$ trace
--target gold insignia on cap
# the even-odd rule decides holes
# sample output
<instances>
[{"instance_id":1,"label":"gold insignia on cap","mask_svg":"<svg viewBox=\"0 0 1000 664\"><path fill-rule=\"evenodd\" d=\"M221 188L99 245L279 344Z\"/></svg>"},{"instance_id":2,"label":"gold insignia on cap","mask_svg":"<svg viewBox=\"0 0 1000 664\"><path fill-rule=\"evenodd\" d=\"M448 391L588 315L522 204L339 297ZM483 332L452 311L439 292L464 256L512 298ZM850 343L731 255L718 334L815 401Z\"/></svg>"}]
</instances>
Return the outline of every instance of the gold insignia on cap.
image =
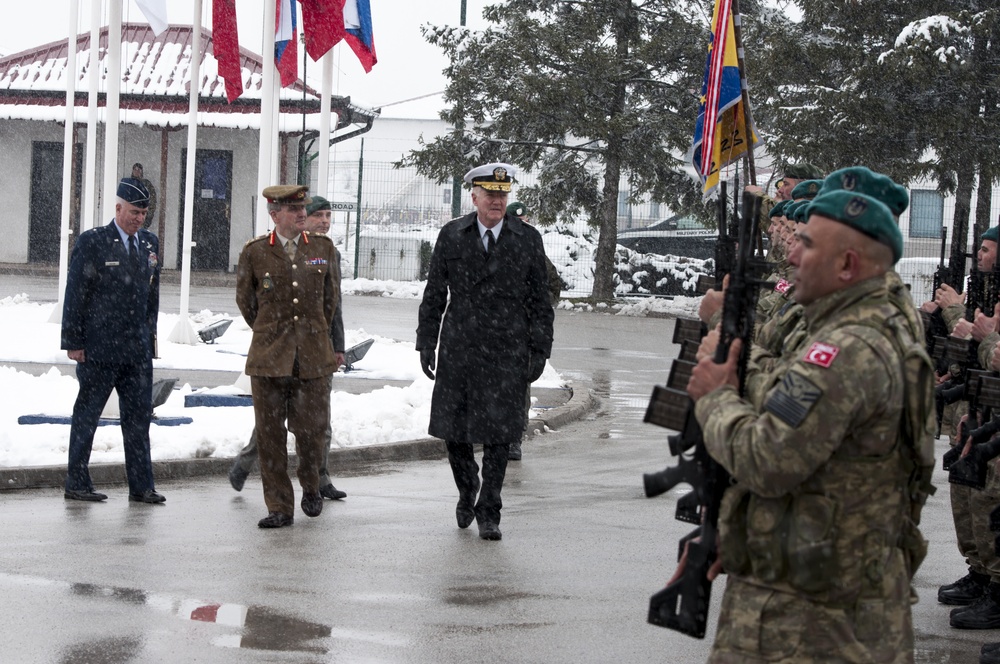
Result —
<instances>
[{"instance_id":1,"label":"gold insignia on cap","mask_svg":"<svg viewBox=\"0 0 1000 664\"><path fill-rule=\"evenodd\" d=\"M283 204L298 204L296 203L308 204L311 200L308 196L308 186L304 185L274 185L265 188L262 192L263 197L270 203Z\"/></svg>"},{"instance_id":2,"label":"gold insignia on cap","mask_svg":"<svg viewBox=\"0 0 1000 664\"><path fill-rule=\"evenodd\" d=\"M507 170L501 167L493 169L493 175L495 180L500 181L505 181L507 178Z\"/></svg>"},{"instance_id":3,"label":"gold insignia on cap","mask_svg":"<svg viewBox=\"0 0 1000 664\"><path fill-rule=\"evenodd\" d=\"M815 183L810 183L807 188L809 193L812 194L816 194L819 190L819 186Z\"/></svg>"},{"instance_id":4,"label":"gold insignia on cap","mask_svg":"<svg viewBox=\"0 0 1000 664\"><path fill-rule=\"evenodd\" d=\"M848 217L853 218L861 216L866 212L868 205L866 201L859 197L853 197L848 202L845 208L845 213Z\"/></svg>"}]
</instances>

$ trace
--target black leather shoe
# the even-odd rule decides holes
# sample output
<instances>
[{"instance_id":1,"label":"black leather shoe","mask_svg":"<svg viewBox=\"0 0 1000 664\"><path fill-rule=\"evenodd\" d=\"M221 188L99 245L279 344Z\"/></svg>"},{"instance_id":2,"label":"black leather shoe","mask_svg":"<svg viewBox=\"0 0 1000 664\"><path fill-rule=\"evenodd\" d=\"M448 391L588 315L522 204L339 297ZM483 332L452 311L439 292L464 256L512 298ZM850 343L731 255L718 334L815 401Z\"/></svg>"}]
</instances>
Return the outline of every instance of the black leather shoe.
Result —
<instances>
[{"instance_id":1,"label":"black leather shoe","mask_svg":"<svg viewBox=\"0 0 1000 664\"><path fill-rule=\"evenodd\" d=\"M1000 606L994 600L988 592L976 603L966 608L953 610L950 617L950 625L955 628L962 629L994 629L1000 627Z\"/></svg>"},{"instance_id":2,"label":"black leather shoe","mask_svg":"<svg viewBox=\"0 0 1000 664\"><path fill-rule=\"evenodd\" d=\"M339 500L344 498L347 496L346 492L339 490L331 483L320 488L320 495L325 498L332 500Z\"/></svg>"},{"instance_id":3,"label":"black leather shoe","mask_svg":"<svg viewBox=\"0 0 1000 664\"><path fill-rule=\"evenodd\" d=\"M154 490L147 490L140 494L129 494L129 501L134 502L139 502L153 504L165 503L165 497Z\"/></svg>"},{"instance_id":4,"label":"black leather shoe","mask_svg":"<svg viewBox=\"0 0 1000 664\"><path fill-rule=\"evenodd\" d=\"M230 470L228 476L232 488L238 492L241 491L249 474L249 472L240 467L238 464L234 464Z\"/></svg>"},{"instance_id":5,"label":"black leather shoe","mask_svg":"<svg viewBox=\"0 0 1000 664\"><path fill-rule=\"evenodd\" d=\"M64 495L65 499L92 502L98 502L106 500L108 496L104 494L96 492L92 490L78 490L66 489Z\"/></svg>"},{"instance_id":6,"label":"black leather shoe","mask_svg":"<svg viewBox=\"0 0 1000 664\"><path fill-rule=\"evenodd\" d=\"M480 524L479 525L479 536L481 539L494 541L502 539L502 534L497 524L490 522L485 522Z\"/></svg>"},{"instance_id":7,"label":"black leather shoe","mask_svg":"<svg viewBox=\"0 0 1000 664\"><path fill-rule=\"evenodd\" d=\"M508 454L508 460L521 460L522 456L521 441L517 441L510 444Z\"/></svg>"},{"instance_id":8,"label":"black leather shoe","mask_svg":"<svg viewBox=\"0 0 1000 664\"><path fill-rule=\"evenodd\" d=\"M968 606L977 601L985 592L989 583L989 577L970 570L968 574L955 582L940 587L938 593L938 601L943 604L957 606Z\"/></svg>"},{"instance_id":9,"label":"black leather shoe","mask_svg":"<svg viewBox=\"0 0 1000 664\"><path fill-rule=\"evenodd\" d=\"M301 507L304 513L310 517L318 517L321 513L323 509L323 496L319 493L306 493L302 495L301 503Z\"/></svg>"},{"instance_id":10,"label":"black leather shoe","mask_svg":"<svg viewBox=\"0 0 1000 664\"><path fill-rule=\"evenodd\" d=\"M292 516L282 513L272 512L258 522L258 528L279 528L292 525L294 520Z\"/></svg>"},{"instance_id":11,"label":"black leather shoe","mask_svg":"<svg viewBox=\"0 0 1000 664\"><path fill-rule=\"evenodd\" d=\"M979 664L1000 664L1000 643L986 643L982 648L979 660ZM987 646L994 646L996 649L987 650Z\"/></svg>"},{"instance_id":12,"label":"black leather shoe","mask_svg":"<svg viewBox=\"0 0 1000 664\"><path fill-rule=\"evenodd\" d=\"M991 643L984 643L981 649L981 654L991 653L995 653L1000 654L1000 642L995 642Z\"/></svg>"}]
</instances>

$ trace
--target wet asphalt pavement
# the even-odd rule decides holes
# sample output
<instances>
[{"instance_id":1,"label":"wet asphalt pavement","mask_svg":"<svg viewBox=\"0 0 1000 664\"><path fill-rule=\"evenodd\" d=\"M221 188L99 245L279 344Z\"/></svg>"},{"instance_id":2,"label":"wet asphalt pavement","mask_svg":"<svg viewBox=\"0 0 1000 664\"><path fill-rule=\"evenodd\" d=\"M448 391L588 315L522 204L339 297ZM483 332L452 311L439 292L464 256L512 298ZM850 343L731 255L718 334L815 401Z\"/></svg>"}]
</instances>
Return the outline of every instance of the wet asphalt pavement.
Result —
<instances>
[{"instance_id":1,"label":"wet asphalt pavement","mask_svg":"<svg viewBox=\"0 0 1000 664\"><path fill-rule=\"evenodd\" d=\"M0 492L3 536L0 540L0 622L3 626L2 662L307 662L432 664L462 662L704 662L713 635L701 642L645 623L648 598L672 574L677 541L690 527L672 519L680 488L650 501L642 495L641 473L662 469L669 461L664 431L641 422L652 384L664 381L676 351L669 343L672 321L558 311L552 364L576 389L594 394L598 406L582 419L533 438L524 448L524 461L510 463L504 491L503 541L487 542L454 524L456 492L445 460L354 462L331 469L347 500L327 503L321 516L311 520L298 511L292 528L261 532L255 525L265 512L257 474L236 494L221 475L157 482L168 501L161 507L127 502L125 486L106 487L109 500L101 505L64 501L58 489ZM931 541L930 555L914 581L922 599L914 608L918 662L976 662L983 640L1000 640L998 631L964 632L948 627L948 608L935 603L936 588L965 574L955 547L945 475L937 470L939 491L926 508L923 529ZM413 339L417 301L347 297L344 325L399 339ZM233 311L231 290L208 288L192 294L192 310ZM12 291L9 276L0 277L0 298L27 290L37 302L44 284ZM715 619L724 580L715 582L712 623ZM177 310L165 285L163 311Z\"/></svg>"}]
</instances>

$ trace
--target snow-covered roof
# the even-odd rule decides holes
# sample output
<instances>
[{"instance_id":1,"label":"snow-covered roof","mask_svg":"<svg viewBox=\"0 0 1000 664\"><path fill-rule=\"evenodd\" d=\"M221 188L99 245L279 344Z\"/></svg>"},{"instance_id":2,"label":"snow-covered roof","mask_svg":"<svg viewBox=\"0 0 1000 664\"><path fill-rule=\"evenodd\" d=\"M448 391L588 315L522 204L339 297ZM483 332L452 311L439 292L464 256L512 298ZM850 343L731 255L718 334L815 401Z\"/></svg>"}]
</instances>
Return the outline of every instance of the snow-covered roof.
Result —
<instances>
[{"instance_id":1,"label":"snow-covered roof","mask_svg":"<svg viewBox=\"0 0 1000 664\"><path fill-rule=\"evenodd\" d=\"M123 123L161 126L187 125L193 26L171 25L157 38L149 25L127 23L122 26L122 77L120 102ZM68 40L61 40L0 58L0 119L63 119L67 84ZM198 123L211 126L258 127L262 82L262 61L260 56L241 47L240 56L244 93L231 104L227 103L224 80L219 76L211 30L202 28ZM280 89L281 111L298 115L319 113L320 95L312 89L298 79L294 85ZM91 38L89 32L76 36L76 107L86 107L89 78ZM103 27L99 38L100 96L99 105L103 106L108 68L107 58L108 28ZM350 106L350 98L334 96L331 106L342 117L346 109L356 114L367 115L366 111Z\"/></svg>"}]
</instances>

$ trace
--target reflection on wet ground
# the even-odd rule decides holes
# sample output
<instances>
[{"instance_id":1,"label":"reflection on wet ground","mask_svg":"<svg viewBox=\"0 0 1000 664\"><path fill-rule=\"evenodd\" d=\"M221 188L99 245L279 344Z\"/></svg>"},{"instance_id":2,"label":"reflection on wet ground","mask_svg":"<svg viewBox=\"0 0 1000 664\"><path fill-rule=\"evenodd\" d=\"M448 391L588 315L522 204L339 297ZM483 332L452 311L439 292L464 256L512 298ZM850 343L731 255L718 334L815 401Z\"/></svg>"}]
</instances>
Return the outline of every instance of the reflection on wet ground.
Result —
<instances>
[{"instance_id":1,"label":"reflection on wet ground","mask_svg":"<svg viewBox=\"0 0 1000 664\"><path fill-rule=\"evenodd\" d=\"M97 639L73 645L65 652L60 660L61 664L123 664L134 661L141 651L143 644L141 639L133 637L118 637Z\"/></svg>"},{"instance_id":2,"label":"reflection on wet ground","mask_svg":"<svg viewBox=\"0 0 1000 664\"><path fill-rule=\"evenodd\" d=\"M316 623L263 606L217 603L194 599L180 599L139 589L66 582L0 573L0 585L41 586L59 591L63 590L72 596L105 600L168 613L181 619L216 624L222 627L238 628L240 632L221 634L210 640L217 647L236 648L282 652L329 653L329 643L323 643L334 634L331 626ZM72 644L64 653L62 661L66 663L82 664L88 662L114 663L131 661L141 651L143 640L137 637L111 637Z\"/></svg>"}]
</instances>

